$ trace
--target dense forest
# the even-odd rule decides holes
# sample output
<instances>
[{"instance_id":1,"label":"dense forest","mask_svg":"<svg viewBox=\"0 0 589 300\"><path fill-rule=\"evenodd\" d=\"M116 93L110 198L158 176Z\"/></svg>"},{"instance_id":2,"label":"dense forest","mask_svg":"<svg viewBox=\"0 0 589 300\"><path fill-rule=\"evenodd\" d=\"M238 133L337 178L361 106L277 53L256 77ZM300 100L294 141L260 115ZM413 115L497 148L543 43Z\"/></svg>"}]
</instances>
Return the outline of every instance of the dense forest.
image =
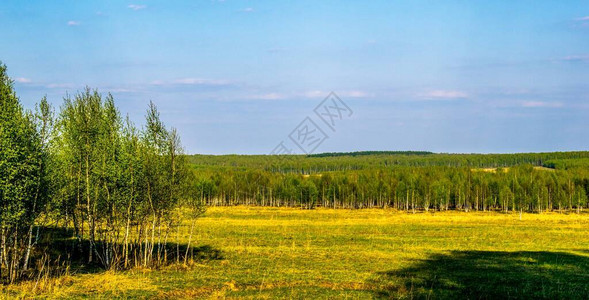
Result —
<instances>
[{"instance_id":1,"label":"dense forest","mask_svg":"<svg viewBox=\"0 0 589 300\"><path fill-rule=\"evenodd\" d=\"M587 199L589 192L589 151L567 152L499 154L439 154L423 151L363 151L346 153L324 153L309 155L193 155L189 157L198 177L197 190L208 205L255 205L344 208L394 208L413 212L455 209L466 211L522 211L537 212L557 210L561 211L580 211L588 206Z\"/></svg>"},{"instance_id":2,"label":"dense forest","mask_svg":"<svg viewBox=\"0 0 589 300\"><path fill-rule=\"evenodd\" d=\"M394 160L411 165L415 162L411 159L381 157L365 163L352 159L343 164L354 168L339 167L329 159L309 161L304 157L300 157L299 173L294 172L293 161L272 161L273 170L287 170L282 172L246 166L252 161L264 161L265 157L244 158L241 166L238 162L231 166L223 165L195 165L198 181L198 192L209 205L235 205L239 204L281 206L298 206L309 208L317 206L337 208L394 208L408 211L457 209L461 210L528 211L532 212L573 210L578 211L587 207L587 196L589 192L589 170L585 167L571 168L564 170L547 168L524 163L539 156L550 158L551 154L531 154L527 155L515 155L511 159L522 163L503 168L475 168L467 166L468 155L459 155L454 159L464 161L465 166L460 167L431 165L421 166L408 166L403 163L390 165L376 166L376 161ZM553 157L575 157L588 154L584 152L569 153L554 153ZM474 161L487 161L481 156L475 155ZM328 170L320 172L315 170Z\"/></svg>"},{"instance_id":3,"label":"dense forest","mask_svg":"<svg viewBox=\"0 0 589 300\"><path fill-rule=\"evenodd\" d=\"M348 208L387 207L411 211L459 209L464 210L529 211L536 212L556 210L580 210L586 207L589 193L589 151L567 152L500 154L438 154L422 151L364 151L351 153L277 156L265 155L191 155L190 160L197 174L199 192L209 205L257 205Z\"/></svg>"}]
</instances>

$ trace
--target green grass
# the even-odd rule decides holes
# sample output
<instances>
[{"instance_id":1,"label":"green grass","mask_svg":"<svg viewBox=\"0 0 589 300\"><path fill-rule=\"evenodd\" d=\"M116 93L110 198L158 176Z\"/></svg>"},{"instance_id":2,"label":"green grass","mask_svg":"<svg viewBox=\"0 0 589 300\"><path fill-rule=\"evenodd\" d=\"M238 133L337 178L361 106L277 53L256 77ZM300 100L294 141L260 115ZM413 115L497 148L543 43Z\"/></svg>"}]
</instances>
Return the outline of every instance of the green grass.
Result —
<instances>
[{"instance_id":1,"label":"green grass","mask_svg":"<svg viewBox=\"0 0 589 300\"><path fill-rule=\"evenodd\" d=\"M221 251L223 258L196 262L190 266L172 266L157 270L133 270L119 273L77 274L62 277L34 290L32 281L4 288L4 295L56 298L86 297L93 298L236 298L429 298L569 298L587 299L589 295L589 214L524 214L521 219L518 214L444 212L411 214L386 210L347 210L233 207L229 208L210 208L203 218L199 219L194 238L200 246L211 246L202 251ZM186 233L180 242L188 241ZM189 220L184 227L188 233Z\"/></svg>"}]
</instances>

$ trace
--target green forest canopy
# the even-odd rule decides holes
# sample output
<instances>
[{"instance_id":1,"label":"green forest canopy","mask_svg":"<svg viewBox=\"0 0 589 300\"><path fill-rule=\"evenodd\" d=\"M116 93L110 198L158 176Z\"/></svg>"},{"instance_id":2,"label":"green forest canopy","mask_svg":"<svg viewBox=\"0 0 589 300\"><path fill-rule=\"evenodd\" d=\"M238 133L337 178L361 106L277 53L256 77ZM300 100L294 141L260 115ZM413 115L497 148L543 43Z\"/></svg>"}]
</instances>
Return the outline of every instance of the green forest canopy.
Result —
<instances>
[{"instance_id":1,"label":"green forest canopy","mask_svg":"<svg viewBox=\"0 0 589 300\"><path fill-rule=\"evenodd\" d=\"M501 154L439 154L420 152L371 152L316 155L284 155L280 156L264 155L191 155L189 159L196 173L198 194L210 205L229 205L242 204L255 205L350 208L389 207L406 210L446 210L450 209L471 210L523 211L580 210L587 207L587 197L589 193L589 175L588 170L589 152L585 151L564 152Z\"/></svg>"}]
</instances>

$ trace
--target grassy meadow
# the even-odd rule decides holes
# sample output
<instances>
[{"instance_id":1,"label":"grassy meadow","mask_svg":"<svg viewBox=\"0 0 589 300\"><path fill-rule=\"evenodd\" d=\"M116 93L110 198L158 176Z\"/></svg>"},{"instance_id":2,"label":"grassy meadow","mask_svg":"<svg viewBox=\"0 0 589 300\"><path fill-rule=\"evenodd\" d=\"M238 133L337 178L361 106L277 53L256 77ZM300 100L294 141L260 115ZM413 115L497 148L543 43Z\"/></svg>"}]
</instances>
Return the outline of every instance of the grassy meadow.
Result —
<instances>
[{"instance_id":1,"label":"grassy meadow","mask_svg":"<svg viewBox=\"0 0 589 300\"><path fill-rule=\"evenodd\" d=\"M185 265L173 265L159 269L133 269L128 271L85 273L72 269L69 275L20 283L1 287L3 297L78 298L296 298L570 298L586 299L589 295L589 215L548 213L542 214L507 214L483 212L443 212L414 214L381 209L352 210L239 207L211 207L195 225L193 240L202 259ZM183 225L182 235L171 237L187 243L191 223L187 220Z\"/></svg>"}]
</instances>

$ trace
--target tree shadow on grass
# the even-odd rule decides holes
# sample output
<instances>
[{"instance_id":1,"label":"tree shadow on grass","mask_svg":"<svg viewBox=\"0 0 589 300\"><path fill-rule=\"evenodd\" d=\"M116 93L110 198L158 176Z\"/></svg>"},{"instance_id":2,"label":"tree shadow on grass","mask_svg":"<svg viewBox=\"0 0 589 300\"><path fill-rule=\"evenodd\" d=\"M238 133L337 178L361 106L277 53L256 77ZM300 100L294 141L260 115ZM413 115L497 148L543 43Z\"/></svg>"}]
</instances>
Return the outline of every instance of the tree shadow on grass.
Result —
<instances>
[{"instance_id":1,"label":"tree shadow on grass","mask_svg":"<svg viewBox=\"0 0 589 300\"><path fill-rule=\"evenodd\" d=\"M419 261L408 267L398 270L377 273L371 283L376 286L376 297L387 298L451 299L589 299L589 256L559 252L530 252L526 251L514 252L486 251L453 251L447 254L436 254L427 259Z\"/></svg>"},{"instance_id":2,"label":"tree shadow on grass","mask_svg":"<svg viewBox=\"0 0 589 300\"><path fill-rule=\"evenodd\" d=\"M88 264L89 250L89 241L84 239L80 240L74 238L72 230L63 228L45 227L40 230L40 238L38 243L33 250L31 258L31 268L29 276L31 278L37 275L40 264L46 264L47 268L52 270L50 276L58 276L64 273L66 267L70 272L79 273L96 273L106 270L94 254L94 262ZM184 257L187 255L188 260L200 262L210 260L218 260L223 259L223 253L209 245L191 246L189 248L187 244L179 244L168 242L161 244L161 247L156 246L154 250L154 257L157 255L158 249L161 255L161 266L174 263L177 261L184 262ZM140 248L140 244L129 244L130 258L129 267L133 267L132 252ZM99 241L94 244L95 249L99 252L105 249L105 245ZM120 244L113 246L122 251L124 245ZM121 269L122 262L117 266Z\"/></svg>"}]
</instances>

